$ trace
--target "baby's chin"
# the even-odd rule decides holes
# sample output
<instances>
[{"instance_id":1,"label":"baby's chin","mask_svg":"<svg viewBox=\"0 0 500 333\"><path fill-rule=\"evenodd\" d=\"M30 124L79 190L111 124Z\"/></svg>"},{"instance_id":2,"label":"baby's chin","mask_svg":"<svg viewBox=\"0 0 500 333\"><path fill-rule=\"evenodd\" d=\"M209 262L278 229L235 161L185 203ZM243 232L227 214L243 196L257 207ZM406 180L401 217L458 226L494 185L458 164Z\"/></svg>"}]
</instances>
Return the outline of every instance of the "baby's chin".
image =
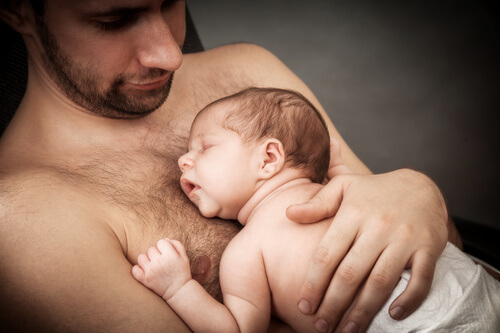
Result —
<instances>
[{"instance_id":1,"label":"baby's chin","mask_svg":"<svg viewBox=\"0 0 500 333\"><path fill-rule=\"evenodd\" d=\"M199 205L198 208L202 216L206 217L207 218L213 218L219 216L220 210L221 209L217 209L206 207L203 206L205 205Z\"/></svg>"},{"instance_id":2,"label":"baby's chin","mask_svg":"<svg viewBox=\"0 0 500 333\"><path fill-rule=\"evenodd\" d=\"M202 216L203 216L207 218L212 218L217 217L223 219L232 220L236 220L237 216L235 214L231 214L227 212L226 212L220 208L210 207L211 208L205 207L204 208L201 204L198 208Z\"/></svg>"}]
</instances>

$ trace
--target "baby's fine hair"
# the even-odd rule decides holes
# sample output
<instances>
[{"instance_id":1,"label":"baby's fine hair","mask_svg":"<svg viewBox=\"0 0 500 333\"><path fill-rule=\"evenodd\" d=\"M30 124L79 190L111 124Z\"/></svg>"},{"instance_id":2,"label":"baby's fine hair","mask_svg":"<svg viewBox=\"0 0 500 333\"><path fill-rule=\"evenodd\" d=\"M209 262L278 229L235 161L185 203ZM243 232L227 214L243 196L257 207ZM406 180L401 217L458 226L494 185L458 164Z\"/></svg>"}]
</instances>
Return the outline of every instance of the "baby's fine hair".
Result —
<instances>
[{"instance_id":1,"label":"baby's fine hair","mask_svg":"<svg viewBox=\"0 0 500 333\"><path fill-rule=\"evenodd\" d=\"M285 162L287 166L296 168L304 171L306 176L314 182L321 183L325 178L328 170L330 158L330 139L327 127L324 120L312 103L301 94L295 91L273 88L249 88L215 102L229 103L230 110L222 120L222 127L235 131L243 138L244 142L260 141L269 138L278 139L283 145L285 152Z\"/></svg>"}]
</instances>

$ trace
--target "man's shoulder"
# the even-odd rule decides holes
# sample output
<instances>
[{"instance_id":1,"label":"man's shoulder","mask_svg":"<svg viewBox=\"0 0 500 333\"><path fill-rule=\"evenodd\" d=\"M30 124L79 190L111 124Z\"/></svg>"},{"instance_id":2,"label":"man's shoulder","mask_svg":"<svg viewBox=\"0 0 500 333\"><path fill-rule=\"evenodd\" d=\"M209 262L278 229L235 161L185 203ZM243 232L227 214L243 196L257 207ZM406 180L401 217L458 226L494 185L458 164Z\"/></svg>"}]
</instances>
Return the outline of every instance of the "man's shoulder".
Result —
<instances>
[{"instance_id":1,"label":"man's shoulder","mask_svg":"<svg viewBox=\"0 0 500 333\"><path fill-rule=\"evenodd\" d=\"M77 217L82 217L87 210L84 204L91 197L70 180L74 175L49 168L34 167L12 172L0 172L0 210L1 230L11 227L16 228L38 228L38 221L44 220L44 225L55 224L60 220L55 217L64 215Z\"/></svg>"},{"instance_id":2,"label":"man's shoulder","mask_svg":"<svg viewBox=\"0 0 500 333\"><path fill-rule=\"evenodd\" d=\"M184 57L188 58L192 57L198 61L202 61L205 63L209 62L213 64L238 64L241 66L248 62L252 63L261 61L265 63L267 60L276 59L272 53L263 47L256 44L248 43L234 43L220 46L197 53L189 54Z\"/></svg>"},{"instance_id":3,"label":"man's shoulder","mask_svg":"<svg viewBox=\"0 0 500 333\"><path fill-rule=\"evenodd\" d=\"M5 200L11 200L14 202L22 198L29 199L34 196L41 200L48 198L52 195L62 190L69 190L71 184L68 180L71 175L55 168L35 166L33 167L26 167L19 170L12 170L0 172L0 197ZM39 196L43 193L46 194L41 197Z\"/></svg>"},{"instance_id":4,"label":"man's shoulder","mask_svg":"<svg viewBox=\"0 0 500 333\"><path fill-rule=\"evenodd\" d=\"M273 80L269 80L276 73L286 68L276 56L266 49L255 44L245 43L236 43L222 46L207 50L203 52L187 55L185 60L189 65L184 67L196 72L198 76L206 76L213 81L213 76L217 75L219 83L229 82L236 85L236 90L250 86L269 86Z\"/></svg>"},{"instance_id":5,"label":"man's shoulder","mask_svg":"<svg viewBox=\"0 0 500 333\"><path fill-rule=\"evenodd\" d=\"M12 173L6 173L0 174L0 249L7 263L12 267L16 265L26 267L30 265L29 258L19 258L19 250L28 253L43 255L45 260L50 260L56 257L62 260L70 260L76 254L63 251L69 248L77 249L79 259L89 255L89 251L93 248L106 248L113 247L120 248L116 234L107 222L110 215L100 207L98 200L76 183L72 184L66 177L73 177L73 175L65 175L60 171L41 168L34 168ZM93 239L90 247L89 239Z\"/></svg>"}]
</instances>

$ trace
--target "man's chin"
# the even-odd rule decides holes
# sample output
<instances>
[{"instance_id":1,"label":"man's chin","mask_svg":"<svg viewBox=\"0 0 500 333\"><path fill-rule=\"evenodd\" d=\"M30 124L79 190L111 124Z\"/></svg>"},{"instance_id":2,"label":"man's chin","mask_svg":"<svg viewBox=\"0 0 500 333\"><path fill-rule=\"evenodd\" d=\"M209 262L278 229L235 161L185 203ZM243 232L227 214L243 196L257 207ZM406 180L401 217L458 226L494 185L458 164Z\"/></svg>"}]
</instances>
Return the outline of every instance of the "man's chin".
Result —
<instances>
[{"instance_id":1,"label":"man's chin","mask_svg":"<svg viewBox=\"0 0 500 333\"><path fill-rule=\"evenodd\" d=\"M115 118L140 118L149 115L161 107L165 102L168 96L163 95L159 96L152 96L150 92L140 91L135 91L128 93L127 97L119 98L111 98L106 100L106 106L110 113L116 113L117 117Z\"/></svg>"},{"instance_id":2,"label":"man's chin","mask_svg":"<svg viewBox=\"0 0 500 333\"><path fill-rule=\"evenodd\" d=\"M140 117L150 114L162 106L166 101L170 93L170 90L173 78L173 73L166 83L153 89L144 89L140 87L132 85L124 85L119 88L119 90L115 90L114 94L110 94L106 100L108 105L112 108L119 110L131 116Z\"/></svg>"}]
</instances>

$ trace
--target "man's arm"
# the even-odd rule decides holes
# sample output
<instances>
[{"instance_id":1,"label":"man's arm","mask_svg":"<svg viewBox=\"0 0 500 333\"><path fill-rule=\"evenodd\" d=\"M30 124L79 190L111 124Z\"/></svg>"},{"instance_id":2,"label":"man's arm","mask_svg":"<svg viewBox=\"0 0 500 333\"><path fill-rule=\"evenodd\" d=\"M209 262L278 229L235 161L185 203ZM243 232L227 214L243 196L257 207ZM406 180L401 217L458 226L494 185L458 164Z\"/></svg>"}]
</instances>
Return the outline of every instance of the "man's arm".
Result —
<instances>
[{"instance_id":1,"label":"man's arm","mask_svg":"<svg viewBox=\"0 0 500 333\"><path fill-rule=\"evenodd\" d=\"M448 236L448 241L453 244L460 249L463 250L463 243L460 235L451 216L448 216L447 224Z\"/></svg>"},{"instance_id":2,"label":"man's arm","mask_svg":"<svg viewBox=\"0 0 500 333\"><path fill-rule=\"evenodd\" d=\"M103 220L104 212L76 192L45 183L37 187L40 193L26 193L37 186L31 181L28 187L24 187L22 194L4 202L0 216L0 284L1 288L0 305L2 328L11 331L81 331L94 332L115 331L120 332L189 331L182 322L162 299L136 281L131 274L131 266L126 259L116 234Z\"/></svg>"}]
</instances>

